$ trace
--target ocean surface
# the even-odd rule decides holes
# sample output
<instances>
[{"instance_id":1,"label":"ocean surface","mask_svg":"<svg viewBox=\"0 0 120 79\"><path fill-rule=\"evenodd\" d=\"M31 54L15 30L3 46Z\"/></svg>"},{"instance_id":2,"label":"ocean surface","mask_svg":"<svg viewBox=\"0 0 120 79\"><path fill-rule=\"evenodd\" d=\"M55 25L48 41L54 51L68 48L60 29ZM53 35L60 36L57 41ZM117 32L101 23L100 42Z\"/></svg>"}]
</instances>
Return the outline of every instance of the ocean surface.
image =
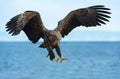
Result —
<instances>
[{"instance_id":1,"label":"ocean surface","mask_svg":"<svg viewBox=\"0 0 120 79\"><path fill-rule=\"evenodd\" d=\"M62 42L60 45L63 56L68 58L68 60L61 62L63 63L58 62L58 63L51 61L46 57L47 53L48 52L44 49L38 48L36 47L40 44L39 43L35 44L33 44L29 42L0 42L0 79L120 79L120 42ZM58 57L57 54L56 57Z\"/></svg>"}]
</instances>

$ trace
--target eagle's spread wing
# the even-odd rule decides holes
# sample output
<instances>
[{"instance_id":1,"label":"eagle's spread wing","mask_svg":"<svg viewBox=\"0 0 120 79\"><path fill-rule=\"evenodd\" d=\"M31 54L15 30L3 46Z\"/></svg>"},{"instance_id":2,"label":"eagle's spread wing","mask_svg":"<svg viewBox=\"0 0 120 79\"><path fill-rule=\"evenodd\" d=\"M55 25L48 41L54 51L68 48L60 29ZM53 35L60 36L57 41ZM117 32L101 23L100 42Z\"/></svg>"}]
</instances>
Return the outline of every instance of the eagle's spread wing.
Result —
<instances>
[{"instance_id":1,"label":"eagle's spread wing","mask_svg":"<svg viewBox=\"0 0 120 79\"><path fill-rule=\"evenodd\" d=\"M44 37L44 34L43 33L46 28L45 28L43 24L40 16L38 12L32 11L25 11L25 12L14 17L6 24L7 28L6 26L7 30L6 31L10 32L8 33L14 35L18 35L21 31L22 30L25 32L30 41L33 41L31 42L36 43L39 39Z\"/></svg>"},{"instance_id":2,"label":"eagle's spread wing","mask_svg":"<svg viewBox=\"0 0 120 79\"><path fill-rule=\"evenodd\" d=\"M95 5L97 6L92 6L87 8L83 8L72 11L63 19L58 22L58 28L57 26L56 30L60 31L60 32L62 36L63 37L73 30L75 28L78 26L81 26L79 25L87 27L96 26L98 25L101 26L101 24L107 24L103 21L110 21L106 18L110 18L111 17L107 15L110 14L112 14L107 10L111 10L108 8L106 8L102 5Z\"/></svg>"}]
</instances>

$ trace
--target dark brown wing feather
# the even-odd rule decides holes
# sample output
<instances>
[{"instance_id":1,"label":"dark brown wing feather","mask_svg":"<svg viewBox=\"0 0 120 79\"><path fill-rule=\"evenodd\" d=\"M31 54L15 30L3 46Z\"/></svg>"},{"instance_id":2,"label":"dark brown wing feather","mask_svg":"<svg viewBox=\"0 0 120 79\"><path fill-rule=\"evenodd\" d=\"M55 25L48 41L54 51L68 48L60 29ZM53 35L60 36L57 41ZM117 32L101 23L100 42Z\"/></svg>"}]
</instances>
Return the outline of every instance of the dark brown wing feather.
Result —
<instances>
[{"instance_id":1,"label":"dark brown wing feather","mask_svg":"<svg viewBox=\"0 0 120 79\"><path fill-rule=\"evenodd\" d=\"M83 8L72 11L63 19L58 22L58 28L57 26L56 30L60 31L60 32L62 36L63 37L73 30L75 28L78 26L81 26L79 25L87 27L96 26L98 25L101 26L101 24L106 24L105 21L110 21L107 19L111 17L107 15L112 14L107 10L111 10L108 8L106 8L102 5L95 5L97 6L92 6L87 8Z\"/></svg>"},{"instance_id":2,"label":"dark brown wing feather","mask_svg":"<svg viewBox=\"0 0 120 79\"><path fill-rule=\"evenodd\" d=\"M16 35L17 35L23 30L26 34L30 41L33 41L31 42L36 43L40 38L44 37L44 34L43 33L46 28L45 28L43 24L40 16L38 12L32 11L27 11L14 17L6 24L7 28L6 26L7 30L6 31L10 32L8 33L13 35L11 36Z\"/></svg>"}]
</instances>

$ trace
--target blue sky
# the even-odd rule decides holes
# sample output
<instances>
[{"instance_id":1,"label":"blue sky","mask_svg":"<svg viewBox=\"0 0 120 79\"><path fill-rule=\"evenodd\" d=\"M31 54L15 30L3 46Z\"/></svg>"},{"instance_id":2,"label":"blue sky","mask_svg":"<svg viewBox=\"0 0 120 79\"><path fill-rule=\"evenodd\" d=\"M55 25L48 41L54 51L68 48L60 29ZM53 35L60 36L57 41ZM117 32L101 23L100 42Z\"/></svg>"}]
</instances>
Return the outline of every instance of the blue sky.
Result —
<instances>
[{"instance_id":1,"label":"blue sky","mask_svg":"<svg viewBox=\"0 0 120 79\"><path fill-rule=\"evenodd\" d=\"M24 41L28 40L25 34L22 32L17 36L11 37L13 36L8 35L8 34L5 30L5 25L10 19L11 18L16 15L20 13L22 13L27 10L34 10L39 12L40 13L45 26L50 29L54 29L57 25L57 22L63 18L72 10L78 9L79 8L86 7L94 5L104 5L110 8L111 8L111 13L112 11L110 22L106 24L108 25L104 25L101 27L94 27L90 28L80 27L75 29L66 37L62 40L78 41L113 41L120 41L120 26L119 18L120 10L117 9L120 7L120 0L85 0L50 0L1 0L0 3L0 11L1 9L0 18L0 41Z\"/></svg>"}]
</instances>

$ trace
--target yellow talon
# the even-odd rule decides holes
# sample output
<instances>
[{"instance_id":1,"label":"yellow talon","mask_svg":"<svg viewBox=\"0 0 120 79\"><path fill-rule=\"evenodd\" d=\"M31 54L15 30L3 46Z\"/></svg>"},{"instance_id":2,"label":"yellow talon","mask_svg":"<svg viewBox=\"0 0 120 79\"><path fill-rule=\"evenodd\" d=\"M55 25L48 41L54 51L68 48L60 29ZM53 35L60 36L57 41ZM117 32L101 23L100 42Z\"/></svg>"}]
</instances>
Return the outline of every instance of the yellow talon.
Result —
<instances>
[{"instance_id":1,"label":"yellow talon","mask_svg":"<svg viewBox=\"0 0 120 79\"><path fill-rule=\"evenodd\" d=\"M58 62L59 59L58 58L54 58L53 60L54 62Z\"/></svg>"},{"instance_id":2,"label":"yellow talon","mask_svg":"<svg viewBox=\"0 0 120 79\"><path fill-rule=\"evenodd\" d=\"M61 56L61 61L59 62L65 61L63 60L68 60L68 58L62 57Z\"/></svg>"}]
</instances>

